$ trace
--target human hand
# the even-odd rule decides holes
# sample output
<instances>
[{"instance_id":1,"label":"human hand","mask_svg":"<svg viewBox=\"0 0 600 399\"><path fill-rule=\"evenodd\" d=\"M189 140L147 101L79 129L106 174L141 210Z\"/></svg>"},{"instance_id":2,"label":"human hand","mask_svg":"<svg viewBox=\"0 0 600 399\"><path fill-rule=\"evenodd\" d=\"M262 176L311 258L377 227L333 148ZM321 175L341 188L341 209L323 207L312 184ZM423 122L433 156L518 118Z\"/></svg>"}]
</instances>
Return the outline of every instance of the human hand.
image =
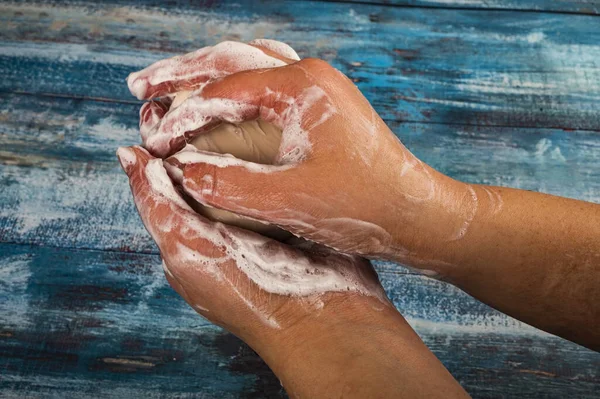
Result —
<instances>
[{"instance_id":1,"label":"human hand","mask_svg":"<svg viewBox=\"0 0 600 399\"><path fill-rule=\"evenodd\" d=\"M209 82L237 72L254 69L284 66L299 60L298 55L290 46L282 42L266 39L256 39L247 44L238 42L226 41L213 46L208 46L187 54L158 61L140 71L132 73L128 76L127 82L131 93L139 99L148 100L159 97L159 100L145 102L140 111L140 131L143 143L154 154L162 157L184 147L187 133L172 138L167 141L156 141L155 129L160 117L170 109L173 96L178 92L196 90L204 86ZM215 126L219 121L215 121L211 126Z\"/></svg>"},{"instance_id":2,"label":"human hand","mask_svg":"<svg viewBox=\"0 0 600 399\"><path fill-rule=\"evenodd\" d=\"M307 243L295 248L245 230L210 221L199 215L191 209L169 179L161 160L153 157L141 147L119 148L118 157L129 178L134 200L143 222L160 249L166 276L170 284L194 309L211 321L226 328L250 343L260 344L262 335L274 336L274 331L285 330L307 316L318 317L319 309L352 300L375 302L380 307L389 306L385 294L369 262L358 257L338 254L328 249Z\"/></svg>"},{"instance_id":3,"label":"human hand","mask_svg":"<svg viewBox=\"0 0 600 399\"><path fill-rule=\"evenodd\" d=\"M129 178L136 205L144 223L159 247L168 281L179 294L195 309L210 320L228 329L252 346L277 374L291 397L315 397L344 396L363 397L376 389L383 396L396 396L401 392L423 392L424 378L428 381L428 398L434 393L460 391L455 382L388 301L369 262L357 256L339 254L325 247L306 242L293 247L244 230L209 221L192 210L167 175L163 162L139 147L119 149L119 159ZM146 146L161 155L173 152L189 138L187 132L172 140L146 140L157 133L165 113L170 112L170 100L163 100L144 104L140 126ZM169 94L190 87L176 83L167 83L162 93L150 88L150 96ZM442 378L431 384L432 372ZM204 129L220 120L216 119L204 125Z\"/></svg>"},{"instance_id":4,"label":"human hand","mask_svg":"<svg viewBox=\"0 0 600 399\"><path fill-rule=\"evenodd\" d=\"M237 73L204 84L176 109L155 106L147 114L149 121L145 143L150 152L163 156L177 151L190 139L208 130L221 121L237 123L259 117L282 128L283 134L275 166L258 165L223 155L198 151L190 146L167 160L171 172L178 167L183 189L199 203L230 211L279 226L295 234L346 253L399 261L412 266L436 268L437 253L444 245L462 237L473 217L476 201L470 188L437 172L414 157L393 134L350 80L322 60L308 59L285 66ZM187 83L174 79L170 86L181 87ZM221 76L230 73L229 69L212 75ZM157 92L153 85L147 92Z\"/></svg>"},{"instance_id":5,"label":"human hand","mask_svg":"<svg viewBox=\"0 0 600 399\"><path fill-rule=\"evenodd\" d=\"M385 397L396 397L407 392L425 392L427 397L459 397L462 390L387 299L375 273L368 261L355 256L339 254L326 248L308 243L300 247L293 247L238 228L207 220L193 211L171 182L160 160L153 157L141 147L119 148L118 157L129 179L135 203L144 224L159 247L167 280L171 285L197 312L241 338L263 358L281 380L290 397L366 397L375 394Z\"/></svg>"}]
</instances>

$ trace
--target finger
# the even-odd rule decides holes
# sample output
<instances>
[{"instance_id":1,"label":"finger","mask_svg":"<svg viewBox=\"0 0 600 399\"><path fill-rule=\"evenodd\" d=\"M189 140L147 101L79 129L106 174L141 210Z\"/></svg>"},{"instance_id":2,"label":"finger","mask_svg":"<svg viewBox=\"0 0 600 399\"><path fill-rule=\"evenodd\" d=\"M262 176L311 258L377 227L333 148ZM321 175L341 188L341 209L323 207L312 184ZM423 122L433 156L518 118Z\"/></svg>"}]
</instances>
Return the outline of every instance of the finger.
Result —
<instances>
[{"instance_id":1,"label":"finger","mask_svg":"<svg viewBox=\"0 0 600 399\"><path fill-rule=\"evenodd\" d=\"M171 102L170 98L167 97L156 101L151 101L144 103L140 109L139 116L139 127L142 140L144 143L152 130L156 129L162 119L169 109Z\"/></svg>"},{"instance_id":2,"label":"finger","mask_svg":"<svg viewBox=\"0 0 600 399\"><path fill-rule=\"evenodd\" d=\"M221 121L235 123L260 118L281 128L283 132L278 161L282 163L296 163L304 160L310 149L308 132L322 124L335 113L335 108L324 90L315 84L313 77L306 73L306 67L315 60L304 60L286 67L236 73L209 84L197 91L177 108L170 111L165 115L160 124L145 141L145 146L153 153L161 157L171 154L184 147L186 141L209 130Z\"/></svg>"},{"instance_id":3,"label":"finger","mask_svg":"<svg viewBox=\"0 0 600 399\"><path fill-rule=\"evenodd\" d=\"M164 164L171 178L182 186L183 190L195 200L202 204L217 208L223 209L271 223L277 223L282 215L277 211L289 209L286 193L290 193L292 181L298 184L298 179L291 165L285 165L279 166L258 164L241 160L229 155L206 152L198 150L189 144L186 149L165 160Z\"/></svg>"},{"instance_id":4,"label":"finger","mask_svg":"<svg viewBox=\"0 0 600 399\"><path fill-rule=\"evenodd\" d=\"M248 44L269 50L291 60L298 61L300 60L300 58L294 49L286 43L275 40L269 39L256 39L249 42Z\"/></svg>"},{"instance_id":5,"label":"finger","mask_svg":"<svg viewBox=\"0 0 600 399\"><path fill-rule=\"evenodd\" d=\"M117 153L119 160L129 179L132 192L137 209L145 226L158 246L164 259L168 262L197 267L201 260L206 261L202 265L206 268L216 268L216 263L226 258L225 250L222 245L216 245L214 237L220 234L218 226L194 212L173 185L162 164L162 160L153 157L141 147L136 146L127 148L120 148ZM177 262L169 261L177 258Z\"/></svg>"},{"instance_id":6,"label":"finger","mask_svg":"<svg viewBox=\"0 0 600 399\"><path fill-rule=\"evenodd\" d=\"M140 71L130 74L127 80L130 92L139 99L149 99L175 93L179 91L196 89L211 80L217 79L230 74L246 70L283 66L295 60L279 54L281 50L287 55L293 55L288 46L283 44L276 45L270 41L261 43L265 50L257 46L236 42L226 41L213 46L208 46L187 54L159 61Z\"/></svg>"}]
</instances>

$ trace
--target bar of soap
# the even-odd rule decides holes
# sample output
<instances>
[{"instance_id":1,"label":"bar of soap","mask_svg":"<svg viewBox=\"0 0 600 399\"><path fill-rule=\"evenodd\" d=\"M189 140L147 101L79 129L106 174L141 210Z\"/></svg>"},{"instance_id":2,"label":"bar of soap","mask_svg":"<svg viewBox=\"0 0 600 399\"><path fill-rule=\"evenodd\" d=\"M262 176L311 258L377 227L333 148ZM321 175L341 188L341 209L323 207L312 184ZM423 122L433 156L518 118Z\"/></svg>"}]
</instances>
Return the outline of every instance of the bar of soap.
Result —
<instances>
[{"instance_id":1,"label":"bar of soap","mask_svg":"<svg viewBox=\"0 0 600 399\"><path fill-rule=\"evenodd\" d=\"M282 134L281 129L269 123L259 119L238 124L223 123L213 129L194 138L190 143L200 150L231 155L240 159L257 163L270 165L274 164L278 152ZM244 228L283 241L292 236L290 233L275 226L266 224L223 210L204 206L198 203L191 203L194 209L209 219ZM192 92L181 92L176 95L170 109L179 106Z\"/></svg>"}]
</instances>

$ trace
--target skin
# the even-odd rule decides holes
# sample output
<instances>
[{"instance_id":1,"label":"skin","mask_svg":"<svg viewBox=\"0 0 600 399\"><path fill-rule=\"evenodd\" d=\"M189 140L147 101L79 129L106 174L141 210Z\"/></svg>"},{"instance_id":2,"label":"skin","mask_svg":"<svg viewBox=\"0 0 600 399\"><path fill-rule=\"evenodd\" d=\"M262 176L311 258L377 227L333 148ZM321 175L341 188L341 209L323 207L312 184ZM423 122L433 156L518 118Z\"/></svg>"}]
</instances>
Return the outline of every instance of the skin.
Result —
<instances>
[{"instance_id":1,"label":"skin","mask_svg":"<svg viewBox=\"0 0 600 399\"><path fill-rule=\"evenodd\" d=\"M129 178L134 200L144 224L159 247L164 264L166 278L174 289L199 313L214 323L227 329L249 344L269 365L280 379L291 397L401 397L405 395L415 397L469 397L429 350L388 300L370 263L361 257L342 255L326 248L303 247L299 249L258 235L252 232L208 220L188 207L172 183L167 189L159 190L152 186L146 172L149 165L160 161L139 146L119 149L118 157ZM311 265L327 269L341 263L348 265L347 273L361 274L369 290L366 294L351 291L318 293L301 297L278 295L264 291L241 271L235 256L236 247L227 243L235 240L262 241L261 249L251 258L269 260L269 253L278 252L292 264L307 259ZM225 238L223 245L214 245L211 241L215 234ZM191 256L181 256L181 246L195 250Z\"/></svg>"},{"instance_id":2,"label":"skin","mask_svg":"<svg viewBox=\"0 0 600 399\"><path fill-rule=\"evenodd\" d=\"M160 67L152 66L129 79L130 87L146 86L146 99L171 94L176 90L197 90L174 113L165 102L150 102L142 108L141 130L147 151L165 159L165 165L180 177L182 191L200 203L275 224L300 236L356 258L387 259L433 273L492 306L527 323L596 350L600 348L600 307L600 205L513 189L472 185L451 179L419 161L397 139L358 90L344 75L319 59L296 61L262 47L263 52L286 63L276 68L247 71L236 68L236 58L226 59L215 81L214 64L197 57L184 77L153 85L148 83ZM263 306L284 309L286 327L274 332L259 322L250 322L241 315L223 320L210 314L244 306L228 304L228 291L216 293L220 303L209 304L207 317L245 339L267 361L292 397L369 397L462 396L466 395L418 338L395 309L387 305L373 305L374 297L355 293L325 293L317 296L324 306L315 311L316 298L267 295L254 285L241 282L246 296L265 299ZM207 131L221 121L238 122L259 117L283 129L283 139L276 165L259 167L214 153L183 154L185 140ZM181 279L168 281L192 304L197 302L195 286L213 285L189 272ZM147 228L153 219L144 220L145 204L135 200ZM178 260L166 257L169 270L180 269ZM160 245L184 238L169 234ZM205 240L193 243L205 254ZM144 187L133 190L135 198L144 194ZM286 140L299 132L304 140ZM243 275L230 281L244 282ZM217 101L220 107L204 107Z\"/></svg>"}]
</instances>

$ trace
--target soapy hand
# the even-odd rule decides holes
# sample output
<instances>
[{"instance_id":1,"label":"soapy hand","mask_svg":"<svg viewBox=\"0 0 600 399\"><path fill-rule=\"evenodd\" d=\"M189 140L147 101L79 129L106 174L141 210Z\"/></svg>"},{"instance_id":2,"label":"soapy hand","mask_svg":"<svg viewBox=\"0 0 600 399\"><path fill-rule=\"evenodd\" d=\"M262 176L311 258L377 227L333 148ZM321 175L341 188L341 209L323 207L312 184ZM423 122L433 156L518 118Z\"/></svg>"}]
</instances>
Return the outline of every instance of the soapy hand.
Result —
<instances>
[{"instance_id":1,"label":"soapy hand","mask_svg":"<svg viewBox=\"0 0 600 399\"><path fill-rule=\"evenodd\" d=\"M245 230L210 221L199 215L191 209L169 179L161 160L153 157L141 147L120 148L118 152L119 161L129 178L134 200L143 222L160 249L164 270L170 284L195 310L213 322L222 326L247 340L253 341L247 334L259 330L284 328L309 314L318 316L319 309L338 298L370 298L381 305L389 303L376 275L369 262L358 257L338 254L326 248L307 243L292 247Z\"/></svg>"},{"instance_id":2,"label":"soapy hand","mask_svg":"<svg viewBox=\"0 0 600 399\"><path fill-rule=\"evenodd\" d=\"M253 65L264 69L236 73L234 68L220 69L216 63L210 62L211 72L201 61L197 78L189 80L190 72L171 79L166 87L156 76L165 76L165 70L151 67L143 74L145 83L142 97L170 94L164 87L195 89L192 95L174 110L166 104L151 102L142 118L147 128L143 129L145 146L152 153L163 157L185 146L186 142L224 121L234 123L260 118L276 125L284 131L275 165L261 165L240 160L227 155L203 152L189 146L166 160L169 173L180 180L186 193L202 204L226 210L279 226L297 235L346 253L398 261L417 267L435 265L436 250L443 246L438 244L462 239L474 215L477 199L470 187L440 174L413 156L394 135L351 81L324 61L308 59L285 65L292 60L271 61ZM235 65L247 67L240 50L234 55L228 50L227 57L241 57ZM135 88L140 77L130 80L130 87ZM268 62L276 63L276 68L269 67Z\"/></svg>"},{"instance_id":3,"label":"soapy hand","mask_svg":"<svg viewBox=\"0 0 600 399\"><path fill-rule=\"evenodd\" d=\"M156 134L157 114L163 114L169 111L172 96L181 91L199 90L209 82L237 72L254 69L284 66L300 59L294 50L286 44L278 41L265 39L256 39L247 44L236 42L226 41L213 46L208 46L182 56L178 56L159 61L140 71L130 74L127 81L131 93L139 99L149 100L155 98L161 98L160 100L146 102L140 110L140 130L143 144L154 154L162 157L182 148L186 144L187 132L171 137ZM213 121L209 126L214 127L219 121Z\"/></svg>"}]
</instances>

